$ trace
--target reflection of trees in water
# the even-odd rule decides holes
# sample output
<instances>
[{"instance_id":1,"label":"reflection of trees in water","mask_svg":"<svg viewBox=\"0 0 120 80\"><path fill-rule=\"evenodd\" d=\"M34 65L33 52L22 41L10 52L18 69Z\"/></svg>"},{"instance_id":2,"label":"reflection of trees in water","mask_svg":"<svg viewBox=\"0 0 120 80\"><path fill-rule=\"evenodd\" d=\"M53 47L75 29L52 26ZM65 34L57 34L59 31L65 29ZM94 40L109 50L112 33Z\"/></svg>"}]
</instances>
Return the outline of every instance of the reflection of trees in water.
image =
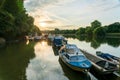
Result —
<instances>
[{"instance_id":1,"label":"reflection of trees in water","mask_svg":"<svg viewBox=\"0 0 120 80\"><path fill-rule=\"evenodd\" d=\"M5 80L26 80L26 74L25 76L26 72L26 69L28 65L30 59L33 58L34 58L35 54L34 56L34 45L35 43L33 42L27 45L25 43L21 43L11 44L7 45L4 49L0 49L0 76L1 74L0 79Z\"/></svg>"},{"instance_id":2,"label":"reflection of trees in water","mask_svg":"<svg viewBox=\"0 0 120 80\"><path fill-rule=\"evenodd\" d=\"M93 37L91 43L91 47L93 47L95 49L99 48L101 44L106 43L106 41L105 37Z\"/></svg>"},{"instance_id":3,"label":"reflection of trees in water","mask_svg":"<svg viewBox=\"0 0 120 80\"><path fill-rule=\"evenodd\" d=\"M91 47L92 47L96 49L102 45L100 44L105 44L106 43L111 46L115 47L119 47L120 45L120 38L113 38L101 37L97 37L83 36L76 36L77 39L81 41L84 41L88 43L91 43ZM71 35L70 39L72 37Z\"/></svg>"},{"instance_id":4,"label":"reflection of trees in water","mask_svg":"<svg viewBox=\"0 0 120 80\"><path fill-rule=\"evenodd\" d=\"M108 38L106 39L108 44L109 45L110 45L114 47L119 47L120 45L120 38Z\"/></svg>"},{"instance_id":5,"label":"reflection of trees in water","mask_svg":"<svg viewBox=\"0 0 120 80\"><path fill-rule=\"evenodd\" d=\"M91 48L92 46L94 49L98 49L96 48L100 47L100 42L99 44L96 40L92 40L91 44Z\"/></svg>"},{"instance_id":6,"label":"reflection of trees in water","mask_svg":"<svg viewBox=\"0 0 120 80\"><path fill-rule=\"evenodd\" d=\"M52 41L48 39L47 40L47 44L50 46L52 46Z\"/></svg>"},{"instance_id":7,"label":"reflection of trees in water","mask_svg":"<svg viewBox=\"0 0 120 80\"><path fill-rule=\"evenodd\" d=\"M70 34L65 35L67 34L62 35L67 38L71 38L75 39L76 37L76 35L72 34L74 35Z\"/></svg>"},{"instance_id":8,"label":"reflection of trees in water","mask_svg":"<svg viewBox=\"0 0 120 80\"><path fill-rule=\"evenodd\" d=\"M85 41L85 38L87 37L83 36L76 36L77 39L81 41Z\"/></svg>"}]
</instances>

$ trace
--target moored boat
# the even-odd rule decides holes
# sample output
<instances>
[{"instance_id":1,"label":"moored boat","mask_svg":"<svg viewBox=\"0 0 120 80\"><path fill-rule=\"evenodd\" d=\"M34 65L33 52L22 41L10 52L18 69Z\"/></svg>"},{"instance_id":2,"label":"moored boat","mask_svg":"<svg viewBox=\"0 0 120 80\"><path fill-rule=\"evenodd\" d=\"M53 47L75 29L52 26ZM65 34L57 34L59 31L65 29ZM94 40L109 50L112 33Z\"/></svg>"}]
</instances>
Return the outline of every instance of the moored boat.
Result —
<instances>
[{"instance_id":1,"label":"moored boat","mask_svg":"<svg viewBox=\"0 0 120 80\"><path fill-rule=\"evenodd\" d=\"M119 71L119 69L118 65L117 65L114 63L99 57L89 53L83 50L81 50L84 54L92 63L94 69L101 74L109 74Z\"/></svg>"},{"instance_id":2,"label":"moored boat","mask_svg":"<svg viewBox=\"0 0 120 80\"><path fill-rule=\"evenodd\" d=\"M48 41L53 42L55 35L49 34L48 37Z\"/></svg>"},{"instance_id":3,"label":"moored boat","mask_svg":"<svg viewBox=\"0 0 120 80\"><path fill-rule=\"evenodd\" d=\"M42 39L42 36L34 36L34 40L37 40L35 41L40 40Z\"/></svg>"},{"instance_id":4,"label":"moored boat","mask_svg":"<svg viewBox=\"0 0 120 80\"><path fill-rule=\"evenodd\" d=\"M110 61L115 63L119 65L120 63L120 58L115 56L108 53L104 53L100 51L96 51L96 55L102 58Z\"/></svg>"},{"instance_id":5,"label":"moored boat","mask_svg":"<svg viewBox=\"0 0 120 80\"><path fill-rule=\"evenodd\" d=\"M53 40L53 46L56 47L60 48L62 45L67 44L67 40L64 40L66 39L62 36L55 36Z\"/></svg>"},{"instance_id":6,"label":"moored boat","mask_svg":"<svg viewBox=\"0 0 120 80\"><path fill-rule=\"evenodd\" d=\"M86 72L87 71L91 68L92 64L91 63L84 55L79 49L76 45L72 44L68 44L63 46L62 46L60 50L59 51L59 56L66 65L72 69L78 71Z\"/></svg>"}]
</instances>

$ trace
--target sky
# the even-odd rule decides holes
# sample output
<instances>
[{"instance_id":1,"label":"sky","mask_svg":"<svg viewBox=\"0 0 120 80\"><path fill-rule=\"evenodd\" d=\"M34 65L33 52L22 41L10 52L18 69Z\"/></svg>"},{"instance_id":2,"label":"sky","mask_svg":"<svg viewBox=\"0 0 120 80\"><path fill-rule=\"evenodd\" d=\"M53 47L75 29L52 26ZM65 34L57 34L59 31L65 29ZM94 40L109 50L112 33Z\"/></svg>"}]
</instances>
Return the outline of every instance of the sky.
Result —
<instances>
[{"instance_id":1,"label":"sky","mask_svg":"<svg viewBox=\"0 0 120 80\"><path fill-rule=\"evenodd\" d=\"M78 29L80 27L84 27L89 26L91 25L89 24L95 20L97 20L101 22L103 26L111 24L115 22L120 22L120 0L25 0L24 3L25 8L27 11L27 13L35 19L34 24L38 26L41 30L45 30L57 28L62 29Z\"/></svg>"}]
</instances>

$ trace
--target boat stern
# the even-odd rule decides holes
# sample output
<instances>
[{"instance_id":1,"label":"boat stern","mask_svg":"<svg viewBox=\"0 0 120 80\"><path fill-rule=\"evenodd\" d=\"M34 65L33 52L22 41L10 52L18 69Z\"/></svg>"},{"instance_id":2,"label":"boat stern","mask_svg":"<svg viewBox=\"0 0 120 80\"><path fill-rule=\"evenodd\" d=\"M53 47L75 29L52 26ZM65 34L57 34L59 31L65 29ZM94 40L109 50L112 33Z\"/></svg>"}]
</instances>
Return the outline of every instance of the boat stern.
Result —
<instances>
[{"instance_id":1,"label":"boat stern","mask_svg":"<svg viewBox=\"0 0 120 80\"><path fill-rule=\"evenodd\" d=\"M86 61L78 62L70 62L70 64L79 68L83 69L87 69L91 68L92 65L90 61L88 60L84 60Z\"/></svg>"}]
</instances>

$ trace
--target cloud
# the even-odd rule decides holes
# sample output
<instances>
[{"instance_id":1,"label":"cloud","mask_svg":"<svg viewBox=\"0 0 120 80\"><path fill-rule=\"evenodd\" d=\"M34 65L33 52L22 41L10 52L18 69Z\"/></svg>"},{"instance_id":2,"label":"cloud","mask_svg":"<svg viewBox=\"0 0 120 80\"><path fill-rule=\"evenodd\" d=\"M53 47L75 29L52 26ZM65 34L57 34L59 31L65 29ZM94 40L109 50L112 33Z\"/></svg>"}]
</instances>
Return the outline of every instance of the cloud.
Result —
<instances>
[{"instance_id":1,"label":"cloud","mask_svg":"<svg viewBox=\"0 0 120 80\"><path fill-rule=\"evenodd\" d=\"M39 27L40 22L44 22L50 24L47 26L51 26L55 27L57 24L57 26L68 25L75 25L73 24L80 25L78 24L83 25L87 25L85 26L89 25L89 23L93 20L98 19L98 20L103 18L103 21L106 20L106 22L108 17L116 16L115 12L116 13L118 13L117 8L119 9L120 5L120 0L26 0L24 5L27 10L28 14L29 14L34 17L35 20L35 24L38 24ZM111 10L112 12L112 14L108 14L110 13ZM112 22L112 17L111 20Z\"/></svg>"},{"instance_id":2,"label":"cloud","mask_svg":"<svg viewBox=\"0 0 120 80\"><path fill-rule=\"evenodd\" d=\"M105 8L104 11L109 11L113 9L118 8L120 7L120 4L116 4L118 5L115 5L111 7Z\"/></svg>"},{"instance_id":3,"label":"cloud","mask_svg":"<svg viewBox=\"0 0 120 80\"><path fill-rule=\"evenodd\" d=\"M26 7L28 11L34 11L38 9L42 9L48 7L58 6L56 5L59 4L64 4L69 3L75 0L27 0L25 3L25 7Z\"/></svg>"},{"instance_id":4,"label":"cloud","mask_svg":"<svg viewBox=\"0 0 120 80\"><path fill-rule=\"evenodd\" d=\"M39 23L46 23L51 24L56 22L54 21L42 21Z\"/></svg>"},{"instance_id":5,"label":"cloud","mask_svg":"<svg viewBox=\"0 0 120 80\"><path fill-rule=\"evenodd\" d=\"M62 4L66 4L71 2L75 0L26 0L24 6L25 4L26 11L27 9L28 14L34 17L35 21L34 23L39 26L40 21L41 22L45 22L49 24L49 26L61 25L67 23L65 22L69 22L69 20L66 20L68 19L61 17L63 16L59 16L54 13L52 13L46 10L47 9L51 8L52 7L56 7Z\"/></svg>"}]
</instances>

